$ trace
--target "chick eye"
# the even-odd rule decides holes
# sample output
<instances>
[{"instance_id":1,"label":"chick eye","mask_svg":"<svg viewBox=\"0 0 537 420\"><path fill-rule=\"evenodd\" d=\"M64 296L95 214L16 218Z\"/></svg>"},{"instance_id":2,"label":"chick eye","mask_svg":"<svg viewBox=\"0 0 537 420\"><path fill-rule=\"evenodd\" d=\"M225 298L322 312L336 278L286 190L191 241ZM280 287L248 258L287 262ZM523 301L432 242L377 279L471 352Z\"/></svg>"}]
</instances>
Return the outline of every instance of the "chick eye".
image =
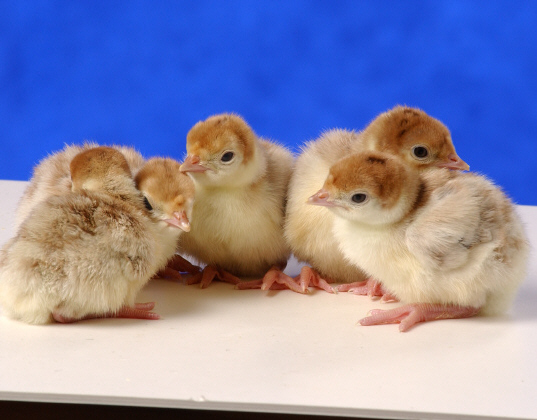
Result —
<instances>
[{"instance_id":1,"label":"chick eye","mask_svg":"<svg viewBox=\"0 0 537 420\"><path fill-rule=\"evenodd\" d=\"M414 147L413 147L412 151L415 157L419 159L423 159L427 157L429 154L429 153L428 149L424 146L416 146Z\"/></svg>"},{"instance_id":2,"label":"chick eye","mask_svg":"<svg viewBox=\"0 0 537 420\"><path fill-rule=\"evenodd\" d=\"M357 193L353 195L352 194L351 200L355 203L362 203L366 201L367 197L367 195L363 193Z\"/></svg>"},{"instance_id":3,"label":"chick eye","mask_svg":"<svg viewBox=\"0 0 537 420\"><path fill-rule=\"evenodd\" d=\"M222 155L221 160L223 162L230 162L234 157L234 153L230 151L228 151Z\"/></svg>"},{"instance_id":4,"label":"chick eye","mask_svg":"<svg viewBox=\"0 0 537 420\"><path fill-rule=\"evenodd\" d=\"M144 195L143 200L144 204L147 210L151 211L152 209L153 211L153 208L149 202L149 200Z\"/></svg>"}]
</instances>

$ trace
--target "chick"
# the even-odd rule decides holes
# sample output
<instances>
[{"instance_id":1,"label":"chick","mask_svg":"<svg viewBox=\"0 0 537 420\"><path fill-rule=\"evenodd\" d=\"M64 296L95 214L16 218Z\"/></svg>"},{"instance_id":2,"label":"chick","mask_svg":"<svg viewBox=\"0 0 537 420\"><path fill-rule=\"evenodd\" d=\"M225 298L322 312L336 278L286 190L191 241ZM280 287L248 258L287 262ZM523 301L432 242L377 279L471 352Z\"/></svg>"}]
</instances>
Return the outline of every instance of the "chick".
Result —
<instances>
[{"instance_id":1,"label":"chick","mask_svg":"<svg viewBox=\"0 0 537 420\"><path fill-rule=\"evenodd\" d=\"M118 317L158 319L158 315L150 311L155 303L133 304L137 293L152 276L162 267L175 251L179 229L185 223L174 219L174 212L181 212L181 206L163 205L156 202L164 198L153 193L153 188L148 185L146 194L156 201L152 212L146 209L142 194L136 189L126 157L114 148L98 147L83 151L74 157L70 164L72 191L61 195L54 195L36 204L20 227L16 236L5 245L0 254L0 304L5 315L31 324L44 324L54 320L62 323L91 318ZM149 168L138 175L140 184L149 184L148 178L160 176ZM155 183L163 183L164 179L157 179Z\"/></svg>"},{"instance_id":2,"label":"chick","mask_svg":"<svg viewBox=\"0 0 537 420\"><path fill-rule=\"evenodd\" d=\"M322 189L310 198L310 203L326 207L335 217L333 233L341 251L350 263L358 266L385 286L404 306L391 310L376 310L359 322L363 325L400 323L399 331L406 331L416 323L439 319L469 317L478 314L497 314L506 311L525 275L529 245L521 222L512 204L499 188L483 176L440 169L418 172L403 160L390 154L375 152L364 152L352 155L332 166Z\"/></svg>"},{"instance_id":3,"label":"chick","mask_svg":"<svg viewBox=\"0 0 537 420\"><path fill-rule=\"evenodd\" d=\"M286 266L290 252L283 235L283 228L287 188L293 164L293 156L288 150L274 143L259 138L242 118L233 114L219 114L196 123L187 134L187 156L180 170L189 174L194 182L195 188L194 218L189 235L183 235L180 241L180 247L185 252L206 265L201 280L201 286L205 287L216 277L235 284L239 282L239 277L263 276L270 269L278 270Z\"/></svg>"},{"instance_id":4,"label":"chick","mask_svg":"<svg viewBox=\"0 0 537 420\"><path fill-rule=\"evenodd\" d=\"M298 278L302 292L307 291L308 284L312 283L328 291L332 290L328 283L354 283L340 286L338 290L348 290L352 288L360 293L361 282L365 280L365 275L361 270L347 262L338 248L332 233L334 217L327 209L308 205L308 198L321 188L329 172L329 168L339 160L354 152L362 150L384 150L400 156L415 168L443 167L466 170L470 168L456 154L449 130L440 122L418 109L400 106L396 107L378 116L361 132L350 131L337 129L326 132L318 139L307 143L297 159L290 183L285 228L285 236L294 256L312 266L305 266Z\"/></svg>"},{"instance_id":5,"label":"chick","mask_svg":"<svg viewBox=\"0 0 537 420\"><path fill-rule=\"evenodd\" d=\"M18 205L15 216L15 228L19 227L26 218L36 204L52 196L65 194L71 191L71 178L69 164L78 153L100 146L93 142L87 142L82 145L67 145L61 150L45 158L34 168L33 175ZM134 175L145 162L141 154L132 148L123 146L112 146L125 155L131 171Z\"/></svg>"},{"instance_id":6,"label":"chick","mask_svg":"<svg viewBox=\"0 0 537 420\"><path fill-rule=\"evenodd\" d=\"M169 225L179 228L183 231L189 232L195 191L193 182L187 175L180 172L180 163L170 158L151 158L144 165L135 178L136 187L143 193L145 206L156 217ZM180 272L198 273L200 268L193 265L175 252L177 247L178 231L174 229L166 229L165 232L171 234L173 243L167 249L165 254L170 258L167 265L158 273L158 277L168 277L181 279Z\"/></svg>"}]
</instances>

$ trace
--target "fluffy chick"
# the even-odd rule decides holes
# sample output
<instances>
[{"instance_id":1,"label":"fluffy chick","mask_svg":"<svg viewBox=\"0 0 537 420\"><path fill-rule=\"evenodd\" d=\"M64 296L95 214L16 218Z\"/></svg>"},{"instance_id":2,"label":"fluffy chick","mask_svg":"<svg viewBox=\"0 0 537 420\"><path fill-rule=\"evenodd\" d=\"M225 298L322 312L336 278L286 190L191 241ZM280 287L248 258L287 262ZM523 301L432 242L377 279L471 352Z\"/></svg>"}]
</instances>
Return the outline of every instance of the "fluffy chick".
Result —
<instances>
[{"instance_id":1,"label":"fluffy chick","mask_svg":"<svg viewBox=\"0 0 537 420\"><path fill-rule=\"evenodd\" d=\"M420 173L402 160L392 155L376 152L356 153L340 161L332 167L322 189L309 199L311 203L324 206L335 215L333 233L341 251L350 263L360 267L383 284L390 292L406 305L387 311L376 310L368 317L360 321L363 326L387 323L400 323L400 331L406 331L416 323L439 319L467 317L479 314L496 314L504 312L509 306L525 274L529 246L522 224L512 204L499 188L483 176L445 170L431 170Z\"/></svg>"},{"instance_id":2,"label":"fluffy chick","mask_svg":"<svg viewBox=\"0 0 537 420\"><path fill-rule=\"evenodd\" d=\"M180 271L186 271L192 273L196 273L200 270L176 253L178 236L180 232L176 229L166 229L166 224L179 228L183 231L189 232L195 192L193 181L185 174L180 171L180 163L170 158L150 158L135 177L136 187L142 192L146 208L158 219L165 222L162 226L169 239L162 242L167 243L165 255L169 258L167 267L163 268L158 274L160 276L181 279Z\"/></svg>"},{"instance_id":3,"label":"fluffy chick","mask_svg":"<svg viewBox=\"0 0 537 420\"><path fill-rule=\"evenodd\" d=\"M114 148L98 147L81 152L73 158L70 164L72 191L61 195L54 195L36 204L19 229L17 235L3 247L0 257L0 304L5 315L31 324L44 324L52 321L71 322L87 318L116 317L158 319L158 315L150 312L155 303L133 304L136 294L175 251L178 228L155 216L145 208L143 196L136 188L125 156Z\"/></svg>"},{"instance_id":4,"label":"fluffy chick","mask_svg":"<svg viewBox=\"0 0 537 420\"><path fill-rule=\"evenodd\" d=\"M15 227L18 228L32 210L36 204L52 196L62 195L71 191L71 185L70 164L73 158L82 151L88 150L100 146L93 142L87 142L82 145L67 145L61 150L48 156L39 162L33 171L33 175L18 205L15 216ZM137 173L144 163L142 155L133 148L122 146L112 146L123 154L127 160L130 169L133 174Z\"/></svg>"},{"instance_id":5,"label":"fluffy chick","mask_svg":"<svg viewBox=\"0 0 537 420\"><path fill-rule=\"evenodd\" d=\"M180 239L181 249L206 265L201 281L202 288L208 285L215 276L233 283L238 283L238 277L263 276L272 266L285 267L290 254L283 233L286 194L293 163L292 154L280 145L259 138L242 118L233 114L219 114L196 123L187 134L187 156L180 170L189 174L194 182L195 188L194 219L191 224L191 232Z\"/></svg>"},{"instance_id":6,"label":"fluffy chick","mask_svg":"<svg viewBox=\"0 0 537 420\"><path fill-rule=\"evenodd\" d=\"M301 291L306 292L309 284L317 285L328 291L332 290L328 283L343 283L360 282L365 279L365 275L361 270L347 262L338 248L332 233L334 215L325 208L312 206L307 203L309 197L321 188L333 164L352 153L362 150L371 150L388 151L401 157L412 166L419 169L434 167L447 167L453 169L469 169L468 165L457 156L449 130L438 120L415 108L398 106L378 116L361 132L336 129L324 133L319 139L306 143L297 159L290 183L285 228L285 236L294 256L310 265L303 268L299 279ZM349 290L349 285L344 285L340 290Z\"/></svg>"}]
</instances>

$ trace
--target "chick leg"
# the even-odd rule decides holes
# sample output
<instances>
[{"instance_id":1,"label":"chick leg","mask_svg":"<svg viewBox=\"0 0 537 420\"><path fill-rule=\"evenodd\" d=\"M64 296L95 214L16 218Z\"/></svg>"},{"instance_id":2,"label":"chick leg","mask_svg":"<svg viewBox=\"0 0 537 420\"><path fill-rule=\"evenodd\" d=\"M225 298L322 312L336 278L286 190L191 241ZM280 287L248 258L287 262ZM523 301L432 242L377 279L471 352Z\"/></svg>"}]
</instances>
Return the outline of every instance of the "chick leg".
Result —
<instances>
[{"instance_id":1,"label":"chick leg","mask_svg":"<svg viewBox=\"0 0 537 420\"><path fill-rule=\"evenodd\" d=\"M63 315L58 312L53 312L52 316L55 321L59 323L72 323L89 319L112 318L148 319L153 320L160 319L159 315L150 311L155 307L155 302L148 302L146 303L136 303L133 307L125 306L121 308L116 312L111 312L100 314L89 314L79 318L68 317Z\"/></svg>"},{"instance_id":2,"label":"chick leg","mask_svg":"<svg viewBox=\"0 0 537 420\"><path fill-rule=\"evenodd\" d=\"M334 289L312 269L306 266L303 267L299 276L293 278L287 275L278 267L274 265L266 274L262 280L254 280L247 282L242 282L235 287L242 290L249 289L255 289L260 288L263 290L282 290L289 289L295 292L303 294L308 293L308 287L311 285L324 290L330 293L334 293Z\"/></svg>"},{"instance_id":3,"label":"chick leg","mask_svg":"<svg viewBox=\"0 0 537 420\"><path fill-rule=\"evenodd\" d=\"M440 319L450 319L471 317L476 315L481 308L469 307L463 307L452 305L429 304L423 303L416 303L414 304L409 304L390 310L383 310L377 309L370 311L369 316L360 320L359 323L364 326L399 323L399 330L403 332L407 331L417 323L422 322L432 321Z\"/></svg>"},{"instance_id":4,"label":"chick leg","mask_svg":"<svg viewBox=\"0 0 537 420\"><path fill-rule=\"evenodd\" d=\"M261 289L266 290L273 289L273 285L281 285L283 289L287 288L294 291L298 293L305 293L305 291L300 288L295 279L285 274L279 267L273 266L265 275L262 281Z\"/></svg>"},{"instance_id":5,"label":"chick leg","mask_svg":"<svg viewBox=\"0 0 537 420\"><path fill-rule=\"evenodd\" d=\"M399 300L394 296L382 285L383 284L372 278L366 280L361 282L355 282L346 284L342 284L336 287L337 292L347 292L359 295L366 295L373 299L380 296L382 302L396 302Z\"/></svg>"},{"instance_id":6,"label":"chick leg","mask_svg":"<svg viewBox=\"0 0 537 420\"><path fill-rule=\"evenodd\" d=\"M171 279L182 280L181 272L186 272L192 274L196 274L200 272L200 267L194 265L187 260L179 254L175 254L168 262L166 267L157 273L156 278L164 278Z\"/></svg>"},{"instance_id":7,"label":"chick leg","mask_svg":"<svg viewBox=\"0 0 537 420\"><path fill-rule=\"evenodd\" d=\"M277 281L276 278L271 278L275 275L269 271L263 279L259 279L248 281L242 281L235 286L236 289L241 290L261 289L266 290L280 290L293 289L293 287L288 287L280 282ZM300 293L303 292L300 290L295 290ZM295 281L296 279L291 278L292 281ZM295 289L297 286L296 281L295 283ZM286 275L282 273L284 276Z\"/></svg>"},{"instance_id":8,"label":"chick leg","mask_svg":"<svg viewBox=\"0 0 537 420\"><path fill-rule=\"evenodd\" d=\"M239 278L224 270L220 268L214 266L208 265L200 272L196 274L185 282L188 286L189 285L200 283L200 288L205 288L209 286L212 281L216 278L216 279L236 285L241 282L240 278Z\"/></svg>"},{"instance_id":9,"label":"chick leg","mask_svg":"<svg viewBox=\"0 0 537 420\"><path fill-rule=\"evenodd\" d=\"M336 291L329 283L318 274L315 270L308 266L303 266L300 273L298 277L298 281L304 294L307 291L309 286L311 285L320 289L324 290L329 293L335 293Z\"/></svg>"}]
</instances>

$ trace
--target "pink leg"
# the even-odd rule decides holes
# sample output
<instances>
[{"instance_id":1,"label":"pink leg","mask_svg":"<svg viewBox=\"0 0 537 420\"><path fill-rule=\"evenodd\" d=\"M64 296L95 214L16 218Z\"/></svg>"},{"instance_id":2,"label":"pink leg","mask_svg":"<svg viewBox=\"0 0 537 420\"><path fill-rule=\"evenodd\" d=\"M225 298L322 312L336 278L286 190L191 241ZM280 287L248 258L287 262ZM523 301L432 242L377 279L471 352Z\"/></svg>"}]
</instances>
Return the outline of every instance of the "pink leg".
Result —
<instances>
[{"instance_id":1,"label":"pink leg","mask_svg":"<svg viewBox=\"0 0 537 420\"><path fill-rule=\"evenodd\" d=\"M182 281L181 272L185 272L193 274L197 274L201 271L200 267L194 265L180 255L176 253L168 262L166 267L162 270L157 273L155 277L158 278L174 279L177 280Z\"/></svg>"},{"instance_id":2,"label":"pink leg","mask_svg":"<svg viewBox=\"0 0 537 420\"><path fill-rule=\"evenodd\" d=\"M402 332L408 331L415 323L431 321L442 319L451 319L471 317L476 315L481 308L469 307L463 307L451 305L432 304L422 303L416 303L414 304L409 304L390 310L383 310L377 309L370 311L369 316L360 320L360 324L366 326L386 324L400 323L399 330Z\"/></svg>"},{"instance_id":3,"label":"pink leg","mask_svg":"<svg viewBox=\"0 0 537 420\"><path fill-rule=\"evenodd\" d=\"M56 312L52 314L55 321L59 323L72 323L89 319L112 318L146 319L153 320L160 319L159 315L150 311L155 307L155 302L149 302L145 303L138 303L131 307L125 306L121 308L116 312L110 312L102 314L89 314L77 319L77 318L66 317Z\"/></svg>"},{"instance_id":4,"label":"pink leg","mask_svg":"<svg viewBox=\"0 0 537 420\"><path fill-rule=\"evenodd\" d=\"M200 288L205 288L209 286L215 278L222 281L230 283L235 285L240 283L241 279L224 270L214 266L208 265L200 272L185 281L186 284L189 285L200 283Z\"/></svg>"},{"instance_id":5,"label":"pink leg","mask_svg":"<svg viewBox=\"0 0 537 420\"><path fill-rule=\"evenodd\" d=\"M300 275L294 278L287 275L278 267L273 266L266 274L262 280L254 280L247 282L242 282L236 286L239 289L255 289L260 288L263 290L280 290L289 289L295 292L303 294L308 293L309 286L313 286L331 293L335 292L334 290L325 279L321 278L316 271L309 267L305 266L302 269Z\"/></svg>"},{"instance_id":6,"label":"pink leg","mask_svg":"<svg viewBox=\"0 0 537 420\"><path fill-rule=\"evenodd\" d=\"M324 290L329 293L334 293L337 291L332 287L331 287L327 280L321 278L319 274L312 268L308 266L303 266L299 275L298 280L302 290L303 290L305 293L310 285L318 288Z\"/></svg>"},{"instance_id":7,"label":"pink leg","mask_svg":"<svg viewBox=\"0 0 537 420\"><path fill-rule=\"evenodd\" d=\"M342 292L347 292L359 295L366 295L373 299L380 296L382 302L396 302L399 300L394 296L382 285L383 284L372 278L370 278L365 281L345 284L342 284L336 287L336 290Z\"/></svg>"},{"instance_id":8,"label":"pink leg","mask_svg":"<svg viewBox=\"0 0 537 420\"><path fill-rule=\"evenodd\" d=\"M240 278L220 268L218 270L217 276L219 280L236 285L241 282Z\"/></svg>"},{"instance_id":9,"label":"pink leg","mask_svg":"<svg viewBox=\"0 0 537 420\"><path fill-rule=\"evenodd\" d=\"M307 293L301 289L295 280L291 277L283 273L281 269L275 266L273 266L265 275L262 281L261 290L276 290L273 286L277 286L279 289L278 285L282 286L283 290L287 288L298 293Z\"/></svg>"},{"instance_id":10,"label":"pink leg","mask_svg":"<svg viewBox=\"0 0 537 420\"><path fill-rule=\"evenodd\" d=\"M271 282L269 278L268 279L266 274L263 279L260 279L248 281L243 281L237 284L235 288L239 290L264 289L262 290L285 290L290 288L275 281ZM264 287L265 283L267 285ZM269 285L270 282L270 287Z\"/></svg>"},{"instance_id":11,"label":"pink leg","mask_svg":"<svg viewBox=\"0 0 537 420\"><path fill-rule=\"evenodd\" d=\"M191 263L179 254L175 254L168 262L167 266L181 272L187 272L193 274L200 272L201 268Z\"/></svg>"}]
</instances>

